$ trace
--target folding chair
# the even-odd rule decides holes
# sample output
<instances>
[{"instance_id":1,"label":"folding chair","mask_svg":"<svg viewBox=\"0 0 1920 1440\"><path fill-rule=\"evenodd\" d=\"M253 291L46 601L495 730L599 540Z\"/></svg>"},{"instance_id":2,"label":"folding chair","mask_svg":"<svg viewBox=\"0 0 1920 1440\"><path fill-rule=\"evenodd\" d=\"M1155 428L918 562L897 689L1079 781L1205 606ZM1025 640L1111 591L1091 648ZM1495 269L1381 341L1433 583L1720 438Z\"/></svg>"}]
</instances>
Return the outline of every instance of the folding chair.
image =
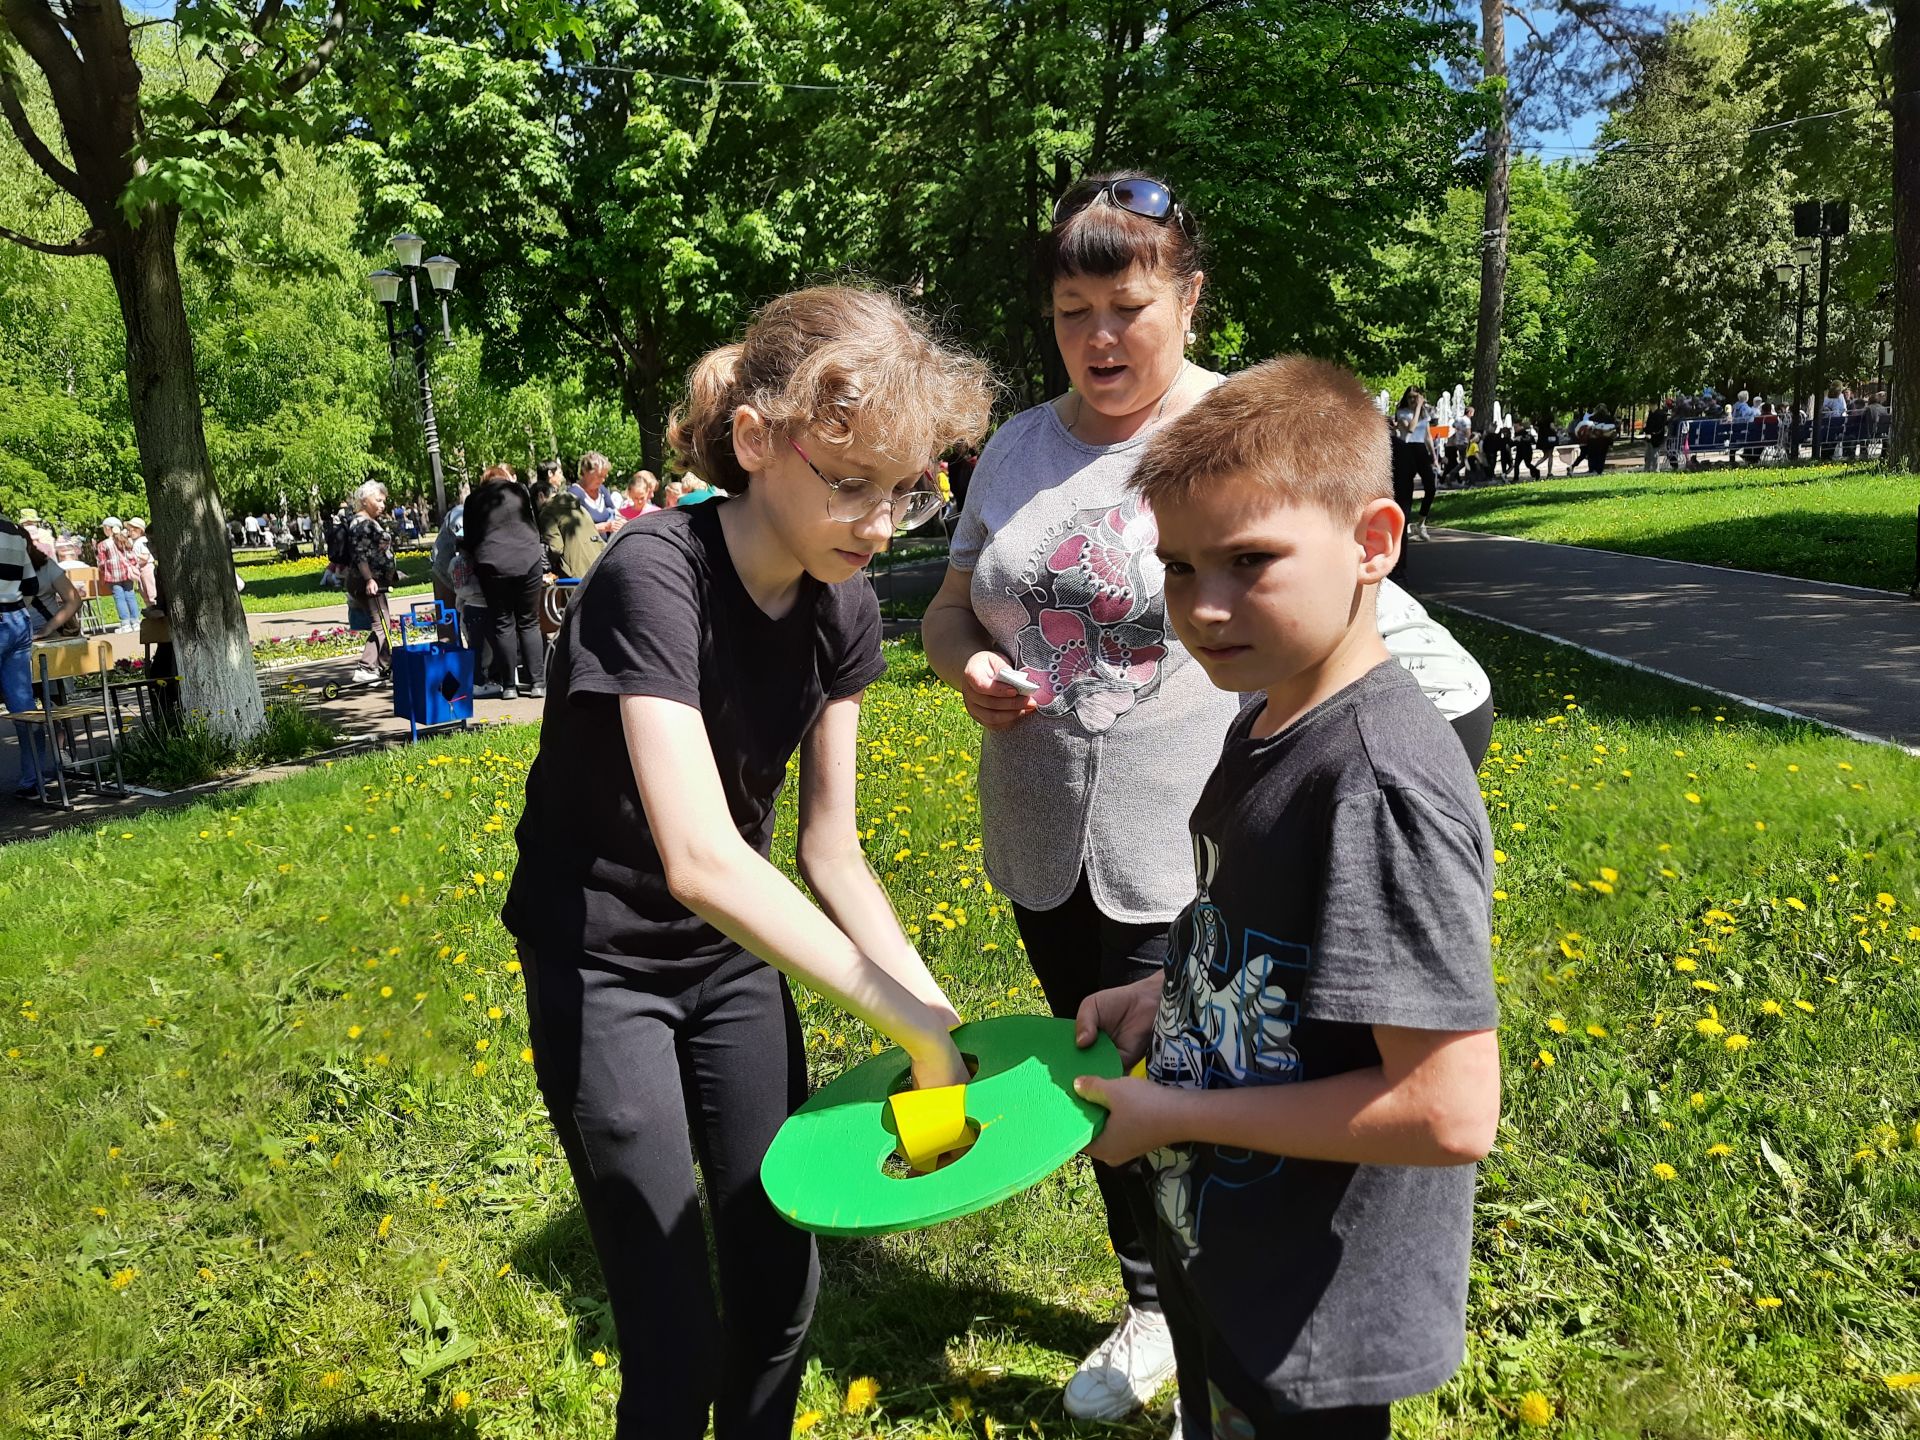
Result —
<instances>
[{"instance_id":1,"label":"folding chair","mask_svg":"<svg viewBox=\"0 0 1920 1440\"><path fill-rule=\"evenodd\" d=\"M73 808L67 780L71 771L75 782L104 792L127 793L121 769L112 669L114 661L112 645L104 640L85 639L36 642L31 648L31 662L39 704L37 709L8 716L17 726L39 728L46 737L38 770L40 802L48 801L49 767L62 809ZM98 694L76 690L71 700L55 701L55 680L78 680L97 673L100 686ZM106 749L102 751L92 725L97 718L104 725ZM84 754L73 729L77 721L86 735ZM110 763L115 775L110 786L103 772Z\"/></svg>"}]
</instances>

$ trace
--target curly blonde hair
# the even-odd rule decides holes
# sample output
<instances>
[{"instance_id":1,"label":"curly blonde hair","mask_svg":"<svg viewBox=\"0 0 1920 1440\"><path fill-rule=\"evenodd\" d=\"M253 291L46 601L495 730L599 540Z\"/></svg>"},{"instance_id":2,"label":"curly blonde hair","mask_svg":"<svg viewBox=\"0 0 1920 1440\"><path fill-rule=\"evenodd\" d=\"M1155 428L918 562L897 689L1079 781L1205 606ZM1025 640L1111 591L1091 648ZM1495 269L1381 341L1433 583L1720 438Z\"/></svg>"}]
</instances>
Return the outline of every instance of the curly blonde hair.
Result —
<instances>
[{"instance_id":1,"label":"curly blonde hair","mask_svg":"<svg viewBox=\"0 0 1920 1440\"><path fill-rule=\"evenodd\" d=\"M955 445L974 442L985 432L991 408L992 384L985 363L935 339L925 324L888 293L849 285L811 287L778 297L757 312L740 341L708 352L690 372L687 399L671 416L666 439L684 466L729 491L745 490L751 480L733 452L732 417L739 405L751 406L776 431L809 427L826 443L843 447L856 442L905 466L921 466Z\"/></svg>"}]
</instances>

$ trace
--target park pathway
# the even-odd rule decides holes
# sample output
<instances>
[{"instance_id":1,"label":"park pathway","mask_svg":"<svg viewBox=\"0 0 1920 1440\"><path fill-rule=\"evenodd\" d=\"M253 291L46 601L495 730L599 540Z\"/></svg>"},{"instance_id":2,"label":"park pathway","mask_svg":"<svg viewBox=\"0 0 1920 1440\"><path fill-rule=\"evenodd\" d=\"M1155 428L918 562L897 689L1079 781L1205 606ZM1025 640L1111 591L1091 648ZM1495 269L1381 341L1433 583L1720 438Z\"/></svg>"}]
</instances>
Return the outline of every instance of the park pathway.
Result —
<instances>
[{"instance_id":1,"label":"park pathway","mask_svg":"<svg viewBox=\"0 0 1920 1440\"><path fill-rule=\"evenodd\" d=\"M1920 747L1920 606L1897 593L1459 531L1435 530L1432 542L1411 545L1402 582L1421 599L1579 646L1592 652L1746 701L1910 748Z\"/></svg>"}]
</instances>

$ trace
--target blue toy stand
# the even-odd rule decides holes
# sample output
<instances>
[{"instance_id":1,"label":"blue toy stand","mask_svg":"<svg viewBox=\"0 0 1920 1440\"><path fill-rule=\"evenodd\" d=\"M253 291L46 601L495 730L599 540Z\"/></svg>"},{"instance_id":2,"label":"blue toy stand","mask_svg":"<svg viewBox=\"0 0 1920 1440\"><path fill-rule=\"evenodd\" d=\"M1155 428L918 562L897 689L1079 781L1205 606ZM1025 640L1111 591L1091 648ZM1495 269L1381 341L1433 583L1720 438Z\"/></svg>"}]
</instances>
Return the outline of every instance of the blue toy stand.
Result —
<instances>
[{"instance_id":1,"label":"blue toy stand","mask_svg":"<svg viewBox=\"0 0 1920 1440\"><path fill-rule=\"evenodd\" d=\"M474 652L463 645L457 609L429 599L415 604L398 616L402 644L392 653L393 714L408 721L411 741L417 742L421 731L457 726L464 728L473 715ZM452 643L438 639L438 626L451 625ZM409 630L424 630L433 638L413 641Z\"/></svg>"}]
</instances>

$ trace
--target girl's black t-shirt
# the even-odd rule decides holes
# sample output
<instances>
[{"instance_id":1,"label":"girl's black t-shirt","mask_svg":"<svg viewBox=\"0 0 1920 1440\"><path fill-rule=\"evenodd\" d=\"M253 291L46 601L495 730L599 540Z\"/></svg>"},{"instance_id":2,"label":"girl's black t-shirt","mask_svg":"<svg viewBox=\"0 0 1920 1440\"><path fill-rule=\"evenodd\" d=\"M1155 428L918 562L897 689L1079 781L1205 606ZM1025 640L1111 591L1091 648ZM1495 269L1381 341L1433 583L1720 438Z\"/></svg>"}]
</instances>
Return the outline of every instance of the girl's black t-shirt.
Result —
<instances>
[{"instance_id":1,"label":"girl's black t-shirt","mask_svg":"<svg viewBox=\"0 0 1920 1440\"><path fill-rule=\"evenodd\" d=\"M670 893L628 760L617 700L627 694L659 697L693 706L702 715L734 826L745 842L765 857L771 848L775 804L792 756L829 701L858 693L885 671L877 598L864 575L833 586L803 575L799 595L787 615L773 620L754 602L735 569L721 531L721 503L651 513L619 530L572 599L550 663L540 746L527 781L525 810L515 833L520 856L501 917L507 929L544 959L570 956L645 973L725 957L735 942L681 905Z\"/></svg>"}]
</instances>

